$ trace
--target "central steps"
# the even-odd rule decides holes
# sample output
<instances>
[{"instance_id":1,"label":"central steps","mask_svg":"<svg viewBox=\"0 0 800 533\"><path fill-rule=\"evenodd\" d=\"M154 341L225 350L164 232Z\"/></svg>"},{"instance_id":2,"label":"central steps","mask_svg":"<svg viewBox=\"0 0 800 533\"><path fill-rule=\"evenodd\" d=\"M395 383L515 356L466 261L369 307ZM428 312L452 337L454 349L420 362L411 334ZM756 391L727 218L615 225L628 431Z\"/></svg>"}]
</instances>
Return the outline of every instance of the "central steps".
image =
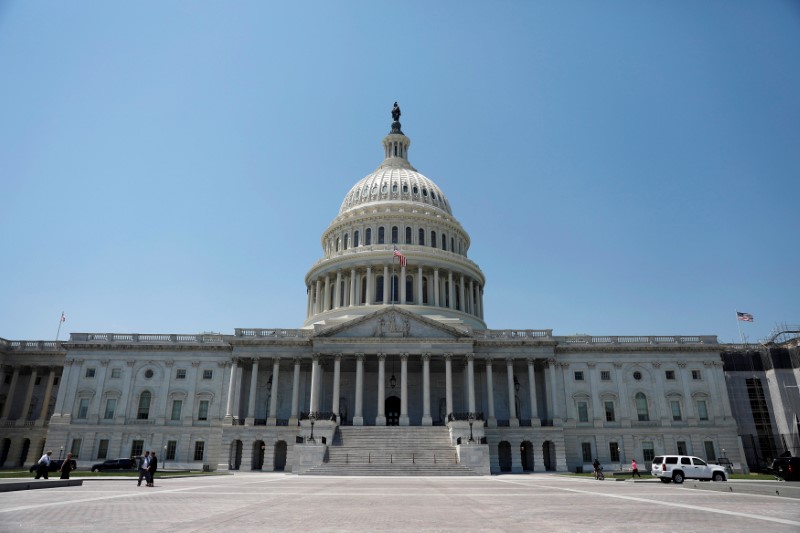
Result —
<instances>
[{"instance_id":1,"label":"central steps","mask_svg":"<svg viewBox=\"0 0 800 533\"><path fill-rule=\"evenodd\" d=\"M306 471L301 475L380 476L457 476L478 475L476 472L460 464L455 447L451 444L449 431L447 427L417 426L347 426L338 428L332 443L328 448L325 462Z\"/></svg>"}]
</instances>

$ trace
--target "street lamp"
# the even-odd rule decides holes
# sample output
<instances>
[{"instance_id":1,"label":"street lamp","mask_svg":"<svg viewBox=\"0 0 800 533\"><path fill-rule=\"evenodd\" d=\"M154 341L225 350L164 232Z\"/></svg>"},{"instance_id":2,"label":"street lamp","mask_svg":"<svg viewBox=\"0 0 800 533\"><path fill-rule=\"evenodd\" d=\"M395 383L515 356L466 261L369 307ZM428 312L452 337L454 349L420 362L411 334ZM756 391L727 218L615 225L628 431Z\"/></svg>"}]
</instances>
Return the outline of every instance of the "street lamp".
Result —
<instances>
[{"instance_id":1,"label":"street lamp","mask_svg":"<svg viewBox=\"0 0 800 533\"><path fill-rule=\"evenodd\" d=\"M315 443L314 434L313 435L314 430L314 426L316 418L316 417L315 413L309 413L309 418L311 426L311 432L309 440Z\"/></svg>"},{"instance_id":2,"label":"street lamp","mask_svg":"<svg viewBox=\"0 0 800 533\"><path fill-rule=\"evenodd\" d=\"M163 467L165 471L166 469L166 467L167 447L168 449L167 445L164 445L163 450L164 450L163 455L163 459L164 463Z\"/></svg>"},{"instance_id":3,"label":"street lamp","mask_svg":"<svg viewBox=\"0 0 800 533\"><path fill-rule=\"evenodd\" d=\"M473 433L473 426L475 419L475 414L471 412L469 413L468 414L468 419L470 427L470 435L469 442L472 443L474 442Z\"/></svg>"}]
</instances>

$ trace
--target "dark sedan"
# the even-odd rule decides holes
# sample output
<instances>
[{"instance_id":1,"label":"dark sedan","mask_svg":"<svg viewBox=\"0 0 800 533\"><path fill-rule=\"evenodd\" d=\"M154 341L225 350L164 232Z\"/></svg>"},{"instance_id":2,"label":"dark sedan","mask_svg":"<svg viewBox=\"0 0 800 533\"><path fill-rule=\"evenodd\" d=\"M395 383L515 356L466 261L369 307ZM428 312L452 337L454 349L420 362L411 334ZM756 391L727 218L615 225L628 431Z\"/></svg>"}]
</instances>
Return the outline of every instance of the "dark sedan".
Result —
<instances>
[{"instance_id":1,"label":"dark sedan","mask_svg":"<svg viewBox=\"0 0 800 533\"><path fill-rule=\"evenodd\" d=\"M773 461L771 469L773 474L787 481L800 481L800 457L779 457Z\"/></svg>"},{"instance_id":2,"label":"dark sedan","mask_svg":"<svg viewBox=\"0 0 800 533\"><path fill-rule=\"evenodd\" d=\"M132 470L136 468L136 463L134 460L127 458L122 458L118 459L113 459L107 460L102 463L96 464L91 467L91 472L96 472L112 470Z\"/></svg>"}]
</instances>

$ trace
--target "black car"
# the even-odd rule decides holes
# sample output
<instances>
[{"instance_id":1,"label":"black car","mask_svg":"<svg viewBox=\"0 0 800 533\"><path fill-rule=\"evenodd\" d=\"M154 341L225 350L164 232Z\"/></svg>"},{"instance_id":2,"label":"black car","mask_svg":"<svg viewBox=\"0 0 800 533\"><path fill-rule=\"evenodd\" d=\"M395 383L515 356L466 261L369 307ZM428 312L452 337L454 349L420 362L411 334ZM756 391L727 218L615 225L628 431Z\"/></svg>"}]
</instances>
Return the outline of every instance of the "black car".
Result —
<instances>
[{"instance_id":1,"label":"black car","mask_svg":"<svg viewBox=\"0 0 800 533\"><path fill-rule=\"evenodd\" d=\"M773 474L787 481L800 481L800 457L779 457L773 461L771 469Z\"/></svg>"},{"instance_id":2,"label":"black car","mask_svg":"<svg viewBox=\"0 0 800 533\"><path fill-rule=\"evenodd\" d=\"M65 460L61 459L59 460L51 460L48 470L50 472L56 472L60 471L61 466ZM35 473L38 467L38 463L35 463L29 467L29 472ZM72 470L75 470L77 466L75 460L72 460Z\"/></svg>"},{"instance_id":3,"label":"black car","mask_svg":"<svg viewBox=\"0 0 800 533\"><path fill-rule=\"evenodd\" d=\"M129 458L121 458L119 459L113 459L107 460L102 463L96 464L91 467L91 472L97 472L111 470L132 470L136 468L136 462Z\"/></svg>"}]
</instances>

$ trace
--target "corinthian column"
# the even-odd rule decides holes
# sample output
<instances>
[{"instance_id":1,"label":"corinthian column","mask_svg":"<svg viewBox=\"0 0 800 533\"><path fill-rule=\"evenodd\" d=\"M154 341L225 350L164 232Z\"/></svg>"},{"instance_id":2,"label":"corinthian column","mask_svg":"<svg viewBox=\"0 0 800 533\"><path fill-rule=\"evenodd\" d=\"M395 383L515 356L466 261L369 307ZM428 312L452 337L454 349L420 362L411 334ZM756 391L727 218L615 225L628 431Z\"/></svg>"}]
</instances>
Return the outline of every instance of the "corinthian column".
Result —
<instances>
[{"instance_id":1,"label":"corinthian column","mask_svg":"<svg viewBox=\"0 0 800 533\"><path fill-rule=\"evenodd\" d=\"M356 380L355 403L355 411L353 419L353 426L363 426L363 402L364 358L364 354L356 354L357 365L356 370Z\"/></svg>"},{"instance_id":2,"label":"corinthian column","mask_svg":"<svg viewBox=\"0 0 800 533\"><path fill-rule=\"evenodd\" d=\"M233 408L233 402L235 393L236 375L237 370L238 366L238 360L235 358L233 358L231 366L231 370L229 380L228 395L227 399L226 412L225 417L226 421L231 421L233 418L232 410Z\"/></svg>"},{"instance_id":3,"label":"corinthian column","mask_svg":"<svg viewBox=\"0 0 800 533\"><path fill-rule=\"evenodd\" d=\"M507 362L508 395L509 405L509 427L519 427L519 421L516 411L516 400L513 368L514 360L508 357Z\"/></svg>"},{"instance_id":4,"label":"corinthian column","mask_svg":"<svg viewBox=\"0 0 800 533\"><path fill-rule=\"evenodd\" d=\"M378 360L379 364L378 371L378 388L377 409L376 426L386 426L385 407L385 364L386 354L378 354Z\"/></svg>"},{"instance_id":5,"label":"corinthian column","mask_svg":"<svg viewBox=\"0 0 800 533\"><path fill-rule=\"evenodd\" d=\"M430 409L430 353L426 353L422 355L423 367L423 409L422 426L432 426L432 419Z\"/></svg>"},{"instance_id":6,"label":"corinthian column","mask_svg":"<svg viewBox=\"0 0 800 533\"><path fill-rule=\"evenodd\" d=\"M401 354L401 409L399 421L400 426L409 426L408 405L408 396L407 392L408 386L408 374L407 370L408 354Z\"/></svg>"}]
</instances>

